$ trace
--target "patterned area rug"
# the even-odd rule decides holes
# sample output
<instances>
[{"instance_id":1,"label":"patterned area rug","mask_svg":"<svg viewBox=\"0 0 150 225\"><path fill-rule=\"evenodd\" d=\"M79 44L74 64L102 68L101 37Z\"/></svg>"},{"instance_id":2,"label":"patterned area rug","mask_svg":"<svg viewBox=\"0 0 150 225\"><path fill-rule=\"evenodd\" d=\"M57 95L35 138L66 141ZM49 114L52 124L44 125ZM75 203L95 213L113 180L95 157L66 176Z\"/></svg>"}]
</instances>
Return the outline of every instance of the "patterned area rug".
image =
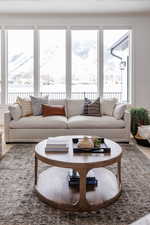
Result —
<instances>
[{"instance_id":1,"label":"patterned area rug","mask_svg":"<svg viewBox=\"0 0 150 225\"><path fill-rule=\"evenodd\" d=\"M115 203L108 207L92 213L74 213L57 210L52 208L39 200L34 190L34 160L33 153L35 144L15 144L0 162L0 225L73 225L127 225L150 212L150 162L143 154L132 145L122 145L124 151L122 163L123 192L120 198ZM43 164L40 164L41 170L43 170Z\"/></svg>"}]
</instances>

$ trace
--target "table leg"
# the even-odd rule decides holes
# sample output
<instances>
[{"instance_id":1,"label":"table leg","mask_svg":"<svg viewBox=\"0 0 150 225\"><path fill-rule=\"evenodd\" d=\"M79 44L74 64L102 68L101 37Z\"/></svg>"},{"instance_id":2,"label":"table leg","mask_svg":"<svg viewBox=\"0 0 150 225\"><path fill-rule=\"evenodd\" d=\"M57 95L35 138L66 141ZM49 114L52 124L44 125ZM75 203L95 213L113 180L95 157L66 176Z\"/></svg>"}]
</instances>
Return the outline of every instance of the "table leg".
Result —
<instances>
[{"instance_id":1,"label":"table leg","mask_svg":"<svg viewBox=\"0 0 150 225\"><path fill-rule=\"evenodd\" d=\"M118 163L118 177L119 185L121 185L121 158L120 161Z\"/></svg>"},{"instance_id":2,"label":"table leg","mask_svg":"<svg viewBox=\"0 0 150 225\"><path fill-rule=\"evenodd\" d=\"M81 169L79 170L78 170L80 177L80 196L79 203L80 207L84 208L87 207L88 203L86 199L86 176L89 170L85 169Z\"/></svg>"},{"instance_id":3,"label":"table leg","mask_svg":"<svg viewBox=\"0 0 150 225\"><path fill-rule=\"evenodd\" d=\"M37 185L37 180L38 166L38 159L35 154L35 185Z\"/></svg>"}]
</instances>

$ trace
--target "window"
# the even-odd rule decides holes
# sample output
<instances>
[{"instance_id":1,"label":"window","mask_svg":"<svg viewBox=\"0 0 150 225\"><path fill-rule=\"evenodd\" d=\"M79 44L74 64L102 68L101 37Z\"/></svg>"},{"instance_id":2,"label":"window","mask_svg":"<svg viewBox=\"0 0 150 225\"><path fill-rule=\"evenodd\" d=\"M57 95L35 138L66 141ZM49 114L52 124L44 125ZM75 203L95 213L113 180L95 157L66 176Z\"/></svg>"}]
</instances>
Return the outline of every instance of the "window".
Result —
<instances>
[{"instance_id":1,"label":"window","mask_svg":"<svg viewBox=\"0 0 150 225\"><path fill-rule=\"evenodd\" d=\"M130 35L129 30L105 30L104 33L104 96L113 96L117 97L120 101L122 101L126 102L128 99L127 91L128 85L128 71L129 64L128 66L129 58L129 37Z\"/></svg>"},{"instance_id":2,"label":"window","mask_svg":"<svg viewBox=\"0 0 150 225\"><path fill-rule=\"evenodd\" d=\"M52 94L62 93L61 97L65 97L66 85L65 86L66 80L66 59L65 54L66 50L65 39L65 30L41 30L40 33L40 92L43 94L51 93L52 96L49 97L54 97L56 96Z\"/></svg>"},{"instance_id":3,"label":"window","mask_svg":"<svg viewBox=\"0 0 150 225\"><path fill-rule=\"evenodd\" d=\"M33 46L33 31L31 30L8 30L8 103L13 102L16 100L16 96L20 95L23 96L27 96L31 94L33 94Z\"/></svg>"},{"instance_id":4,"label":"window","mask_svg":"<svg viewBox=\"0 0 150 225\"><path fill-rule=\"evenodd\" d=\"M97 31L95 30L72 30L72 97L74 98L81 97L79 96L81 93L82 97L84 92L97 92Z\"/></svg>"},{"instance_id":5,"label":"window","mask_svg":"<svg viewBox=\"0 0 150 225\"><path fill-rule=\"evenodd\" d=\"M54 29L42 29L37 30L26 28L20 30L14 29L5 30L5 26L1 36L1 30L0 33L0 52L3 51L0 55L0 92L1 98L0 103L12 103L16 101L17 96L24 97L35 94L39 95L47 95L52 99L59 99L66 98L66 96L76 99L83 99L85 96L91 99L95 99L99 94L103 97L116 97L121 102L126 102L130 101L129 96L131 97L130 89L132 78L129 76L130 72L130 35L131 31L126 29L114 29L100 30L97 28L90 29L85 28L81 29L77 29L73 28L66 31L64 28ZM1 91L1 79L4 84ZM3 72L1 75L1 69Z\"/></svg>"}]
</instances>

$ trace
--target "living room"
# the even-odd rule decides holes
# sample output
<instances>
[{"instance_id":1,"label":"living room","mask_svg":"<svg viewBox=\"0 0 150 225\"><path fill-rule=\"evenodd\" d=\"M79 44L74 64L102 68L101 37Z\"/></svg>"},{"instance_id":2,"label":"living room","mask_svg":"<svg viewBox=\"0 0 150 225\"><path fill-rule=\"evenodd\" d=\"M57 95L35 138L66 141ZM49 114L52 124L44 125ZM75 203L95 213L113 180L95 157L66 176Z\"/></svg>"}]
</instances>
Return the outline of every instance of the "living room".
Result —
<instances>
[{"instance_id":1,"label":"living room","mask_svg":"<svg viewBox=\"0 0 150 225\"><path fill-rule=\"evenodd\" d=\"M142 107L149 115L150 107L149 97L150 91L149 87L150 81L149 70L150 48L150 0L102 0L72 1L65 0L52 2L48 0L0 0L0 39L1 43L0 50L1 54L0 73L1 86L0 107L1 114L0 118L1 132L0 189L0 225L56 224L71 225L80 224L105 225L150 224L149 213L150 196L149 191L149 170L150 160L149 148L138 145L132 136L130 108L138 109ZM60 160L58 153L47 157L40 152L43 147L47 138L52 138L70 137L70 134L75 142L79 135L83 137L83 142L92 142L86 137L93 136L92 140L100 136L101 145L106 138L106 145L110 150L110 156L106 155L107 163L103 158L106 154L90 153L85 157L83 152L80 156L64 155L69 153L62 153L62 162L56 163ZM77 193L70 188L67 180L63 187L61 176L66 176L67 168L76 169L80 175L80 181ZM89 171L94 171L98 183L94 188L95 192L90 190L86 192L85 177ZM58 167L61 172L55 170L49 174L51 180L43 185L44 178L39 174L44 170L43 176L47 176L46 167ZM108 181L105 177L110 177L109 168L113 174L117 168L118 177L114 176ZM34 106L36 102L45 115L38 114ZM117 189L115 182L109 183L112 179L117 179ZM45 198L44 194L48 189L51 190ZM51 109L59 114L53 116ZM29 106L24 111L24 104ZM89 115L91 110L94 115ZM96 107L99 107L98 115ZM56 190L62 188L60 192Z\"/></svg>"}]
</instances>

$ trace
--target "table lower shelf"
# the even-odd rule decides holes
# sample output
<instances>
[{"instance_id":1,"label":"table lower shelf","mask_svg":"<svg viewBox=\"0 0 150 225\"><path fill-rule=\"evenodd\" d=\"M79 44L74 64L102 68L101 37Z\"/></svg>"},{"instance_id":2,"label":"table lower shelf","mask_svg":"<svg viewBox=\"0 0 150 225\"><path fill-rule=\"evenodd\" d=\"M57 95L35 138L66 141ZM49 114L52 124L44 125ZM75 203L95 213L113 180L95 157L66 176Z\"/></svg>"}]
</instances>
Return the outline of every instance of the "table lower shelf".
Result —
<instances>
[{"instance_id":1,"label":"table lower shelf","mask_svg":"<svg viewBox=\"0 0 150 225\"><path fill-rule=\"evenodd\" d=\"M86 196L86 200L83 205L83 199L80 198L80 193L78 188L73 188L69 187L68 182L68 169L55 167L51 167L40 174L39 175L38 181L35 189L38 194L40 199L54 207L59 208L64 210L79 211L77 210L84 211L88 211L97 210L100 208L107 206L115 201L120 196L121 190L121 185L119 185L115 175L110 171L108 169L104 168L93 169L95 176L98 181L98 185L92 189L87 189Z\"/></svg>"}]
</instances>

